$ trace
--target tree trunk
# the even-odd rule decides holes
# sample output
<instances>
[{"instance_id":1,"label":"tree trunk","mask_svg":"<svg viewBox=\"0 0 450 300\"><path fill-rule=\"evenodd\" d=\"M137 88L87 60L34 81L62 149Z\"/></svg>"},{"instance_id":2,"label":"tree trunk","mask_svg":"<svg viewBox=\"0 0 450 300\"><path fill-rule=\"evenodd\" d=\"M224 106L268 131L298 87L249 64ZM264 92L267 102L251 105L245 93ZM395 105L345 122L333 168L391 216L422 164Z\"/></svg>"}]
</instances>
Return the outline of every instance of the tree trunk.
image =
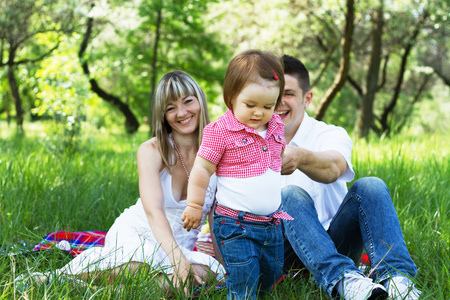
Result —
<instances>
[{"instance_id":1,"label":"tree trunk","mask_svg":"<svg viewBox=\"0 0 450 300\"><path fill-rule=\"evenodd\" d=\"M356 124L355 130L358 137L367 138L373 121L373 105L378 86L379 74L381 62L382 49L383 19L383 0L380 0L378 9L373 13L372 20L372 26L371 41L372 49L366 83L366 92L364 96Z\"/></svg>"},{"instance_id":2,"label":"tree trunk","mask_svg":"<svg viewBox=\"0 0 450 300\"><path fill-rule=\"evenodd\" d=\"M311 84L311 87L314 87L319 81L320 83L321 78L325 72L328 67L329 64L332 60L332 55L334 51L334 47L331 47L327 52L325 56L325 59L323 63L322 62L323 66L319 74L314 80Z\"/></svg>"},{"instance_id":3,"label":"tree trunk","mask_svg":"<svg viewBox=\"0 0 450 300\"><path fill-rule=\"evenodd\" d=\"M345 82L346 81L350 64L350 56L352 41L352 36L354 27L353 23L354 21L354 0L346 0L346 15L344 27L344 31L343 36L341 40L342 50L342 54L340 63L340 67L337 75L332 85L321 100L317 109L314 116L318 120L322 120L325 114L328 107L336 95L341 89Z\"/></svg>"},{"instance_id":4,"label":"tree trunk","mask_svg":"<svg viewBox=\"0 0 450 300\"><path fill-rule=\"evenodd\" d=\"M149 119L148 117L150 128L150 133L149 131L150 137L152 134L151 122L152 118L153 102L156 84L157 70L157 57L160 38L161 25L162 21L162 7L160 7L157 12L157 18L155 31L156 35L153 50L152 70L151 87L149 109Z\"/></svg>"},{"instance_id":5,"label":"tree trunk","mask_svg":"<svg viewBox=\"0 0 450 300\"><path fill-rule=\"evenodd\" d=\"M326 59L334 50L333 45L331 49L330 49L324 45L320 37L316 36L315 40L316 40L319 47L325 54ZM359 96L363 97L363 91L362 89L356 81L352 78L350 74L347 75L347 80L350 84L355 90ZM337 66L339 67L341 63L332 57L330 57L331 62ZM319 82L320 78L319 78L322 74L322 70L318 78L317 77L311 85L312 88L314 86Z\"/></svg>"},{"instance_id":6,"label":"tree trunk","mask_svg":"<svg viewBox=\"0 0 450 300\"><path fill-rule=\"evenodd\" d=\"M13 66L9 64L7 74L8 81L10 88L13 101L15 103L16 113L17 132L20 134L23 134L23 118L22 101L20 95L19 90L16 79L14 73Z\"/></svg>"},{"instance_id":7,"label":"tree trunk","mask_svg":"<svg viewBox=\"0 0 450 300\"><path fill-rule=\"evenodd\" d=\"M7 95L5 95L4 100L4 104L6 115L6 119L8 127L10 126L11 120L10 109L9 104L9 100Z\"/></svg>"},{"instance_id":8,"label":"tree trunk","mask_svg":"<svg viewBox=\"0 0 450 300\"><path fill-rule=\"evenodd\" d=\"M407 122L408 119L412 113L414 109L414 105L419 102L427 84L432 76L432 74L427 74L422 77L422 78L415 93L412 101L408 109L406 109L402 120L400 124L395 131L400 132Z\"/></svg>"},{"instance_id":9,"label":"tree trunk","mask_svg":"<svg viewBox=\"0 0 450 300\"><path fill-rule=\"evenodd\" d=\"M445 85L446 84L449 88L450 86L450 77L445 74L444 73L440 68L436 68L435 66L431 66L433 69L435 74L440 78L441 78Z\"/></svg>"},{"instance_id":10,"label":"tree trunk","mask_svg":"<svg viewBox=\"0 0 450 300\"><path fill-rule=\"evenodd\" d=\"M124 115L125 119L125 128L127 133L132 134L136 132L139 127L139 123L137 119L129 107L126 103L122 102L120 98L114 95L108 93L99 86L96 80L90 77L90 71L87 62L83 57L84 53L86 49L92 32L93 24L94 20L92 18L88 18L87 27L78 55L81 63L84 74L89 78L90 86L91 90L104 100L110 103L118 109Z\"/></svg>"},{"instance_id":11,"label":"tree trunk","mask_svg":"<svg viewBox=\"0 0 450 300\"><path fill-rule=\"evenodd\" d=\"M388 124L388 116L392 114L400 94L408 59L410 53L414 45L420 30L422 24L428 16L428 12L424 11L420 17L412 34L410 39L405 47L404 52L402 56L399 72L397 76L394 93L389 103L384 109L382 115L380 119L381 131L383 133L389 134L390 128Z\"/></svg>"}]
</instances>

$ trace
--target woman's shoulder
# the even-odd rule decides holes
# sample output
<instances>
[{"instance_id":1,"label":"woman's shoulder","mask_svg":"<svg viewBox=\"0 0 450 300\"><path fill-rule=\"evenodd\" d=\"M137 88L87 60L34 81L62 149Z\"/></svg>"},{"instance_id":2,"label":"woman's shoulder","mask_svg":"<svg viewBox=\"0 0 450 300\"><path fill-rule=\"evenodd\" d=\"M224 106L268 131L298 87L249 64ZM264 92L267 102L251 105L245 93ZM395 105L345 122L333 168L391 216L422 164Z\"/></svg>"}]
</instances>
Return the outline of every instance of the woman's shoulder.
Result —
<instances>
[{"instance_id":1,"label":"woman's shoulder","mask_svg":"<svg viewBox=\"0 0 450 300\"><path fill-rule=\"evenodd\" d=\"M139 147L137 151L137 156L138 162L141 161L146 161L150 160L154 163L162 163L162 159L159 150L159 144L156 138L154 137L142 143Z\"/></svg>"},{"instance_id":2,"label":"woman's shoulder","mask_svg":"<svg viewBox=\"0 0 450 300\"><path fill-rule=\"evenodd\" d=\"M138 151L158 151L159 145L158 141L155 136L152 138L144 142L139 146Z\"/></svg>"}]
</instances>

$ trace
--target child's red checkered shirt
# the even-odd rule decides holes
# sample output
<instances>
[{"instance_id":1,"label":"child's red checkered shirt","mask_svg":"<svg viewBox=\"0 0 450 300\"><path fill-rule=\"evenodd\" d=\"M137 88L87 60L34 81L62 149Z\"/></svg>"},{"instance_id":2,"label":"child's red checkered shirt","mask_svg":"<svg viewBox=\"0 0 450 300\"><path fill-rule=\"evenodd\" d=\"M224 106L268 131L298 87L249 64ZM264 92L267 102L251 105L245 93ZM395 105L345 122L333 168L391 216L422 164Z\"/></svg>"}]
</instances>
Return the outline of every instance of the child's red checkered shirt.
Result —
<instances>
[{"instance_id":1,"label":"child's red checkered shirt","mask_svg":"<svg viewBox=\"0 0 450 300\"><path fill-rule=\"evenodd\" d=\"M275 113L268 123L266 138L264 139L253 129L239 122L235 117L231 110L227 110L226 113L215 122L209 124L204 128L202 144L197 154L198 155L216 164L216 175L225 177L244 178L252 177L262 175L270 168L276 172L281 172L281 153L285 148L286 144L284 136L284 127L281 118Z\"/></svg>"}]
</instances>

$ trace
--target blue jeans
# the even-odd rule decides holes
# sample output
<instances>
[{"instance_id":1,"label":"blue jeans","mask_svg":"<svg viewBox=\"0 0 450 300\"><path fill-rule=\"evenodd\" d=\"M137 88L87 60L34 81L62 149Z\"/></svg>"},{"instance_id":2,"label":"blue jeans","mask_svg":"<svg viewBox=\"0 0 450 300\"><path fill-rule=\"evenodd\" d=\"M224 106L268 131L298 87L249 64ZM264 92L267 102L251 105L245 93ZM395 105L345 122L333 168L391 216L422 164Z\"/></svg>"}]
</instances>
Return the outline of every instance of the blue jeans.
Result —
<instances>
[{"instance_id":1,"label":"blue jeans","mask_svg":"<svg viewBox=\"0 0 450 300\"><path fill-rule=\"evenodd\" d=\"M281 230L281 226L272 222L266 223L261 223L242 220L244 212L240 212L239 219L236 219L214 213L214 223L213 230L220 253L222 256L228 276L226 280L227 288L227 299L255 299L258 292L260 296L269 292L271 288L281 274L284 262L283 257L283 236Z\"/></svg>"},{"instance_id":2,"label":"blue jeans","mask_svg":"<svg viewBox=\"0 0 450 300\"><path fill-rule=\"evenodd\" d=\"M375 280L382 281L396 275L415 277L417 273L416 267L410 256L405 243L399 221L387 187L381 179L373 177L359 179L353 183L331 223L327 232L319 221L313 201L307 192L295 185L286 186L282 191L282 203L279 210L285 211L293 217L293 221L282 221L282 228L285 239L285 268L302 264L311 272L318 285L331 297L335 296L336 292L334 288L336 284L347 273L362 273L357 266L364 248L371 261L371 267L375 269L371 276Z\"/></svg>"}]
</instances>

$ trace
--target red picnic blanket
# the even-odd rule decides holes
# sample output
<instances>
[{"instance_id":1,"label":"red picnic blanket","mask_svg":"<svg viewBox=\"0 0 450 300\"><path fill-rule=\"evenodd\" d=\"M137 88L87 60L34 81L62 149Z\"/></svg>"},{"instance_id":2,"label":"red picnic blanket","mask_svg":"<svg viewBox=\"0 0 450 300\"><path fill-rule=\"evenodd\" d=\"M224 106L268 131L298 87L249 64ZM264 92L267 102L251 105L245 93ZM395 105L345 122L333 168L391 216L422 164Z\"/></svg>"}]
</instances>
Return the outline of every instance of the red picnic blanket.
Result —
<instances>
[{"instance_id":1,"label":"red picnic blanket","mask_svg":"<svg viewBox=\"0 0 450 300\"><path fill-rule=\"evenodd\" d=\"M33 251L48 249L55 247L68 252L74 257L83 251L92 247L99 246L101 247L104 246L106 231L91 231L75 232L60 231L56 232L53 232L45 236L39 243L34 246Z\"/></svg>"}]
</instances>

